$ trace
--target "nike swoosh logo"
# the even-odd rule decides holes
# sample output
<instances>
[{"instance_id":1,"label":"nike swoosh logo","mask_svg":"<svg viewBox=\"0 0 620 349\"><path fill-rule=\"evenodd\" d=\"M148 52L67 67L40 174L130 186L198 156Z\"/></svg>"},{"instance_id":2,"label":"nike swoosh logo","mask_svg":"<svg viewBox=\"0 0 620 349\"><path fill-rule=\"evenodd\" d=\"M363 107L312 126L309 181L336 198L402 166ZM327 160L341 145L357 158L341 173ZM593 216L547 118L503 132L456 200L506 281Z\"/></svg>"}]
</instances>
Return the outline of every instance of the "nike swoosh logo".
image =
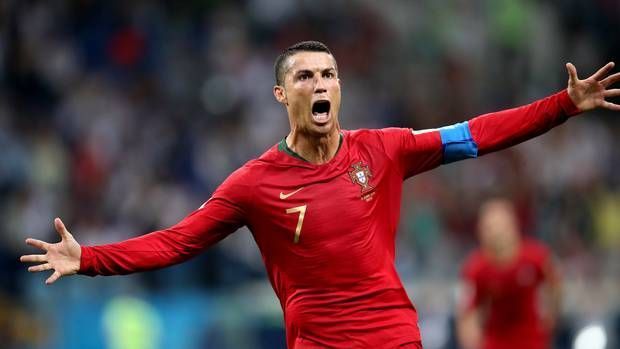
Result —
<instances>
[{"instance_id":1,"label":"nike swoosh logo","mask_svg":"<svg viewBox=\"0 0 620 349\"><path fill-rule=\"evenodd\" d=\"M286 194L285 194L282 192L280 192L280 196L279 196L282 200L286 199L300 191L305 187L302 187L290 193Z\"/></svg>"}]
</instances>

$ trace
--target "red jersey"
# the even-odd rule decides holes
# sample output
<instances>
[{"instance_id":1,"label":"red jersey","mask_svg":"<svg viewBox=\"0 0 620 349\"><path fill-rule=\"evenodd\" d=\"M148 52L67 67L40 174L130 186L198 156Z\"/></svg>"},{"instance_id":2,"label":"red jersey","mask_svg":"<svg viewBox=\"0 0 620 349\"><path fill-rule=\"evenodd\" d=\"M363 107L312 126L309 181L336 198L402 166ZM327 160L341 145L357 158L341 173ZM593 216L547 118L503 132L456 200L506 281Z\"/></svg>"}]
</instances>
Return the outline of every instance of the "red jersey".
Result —
<instances>
[{"instance_id":1,"label":"red jersey","mask_svg":"<svg viewBox=\"0 0 620 349\"><path fill-rule=\"evenodd\" d=\"M541 244L531 240L524 240L515 259L507 265L500 266L492 261L480 250L473 252L467 260L463 269L463 277L471 291L471 297L466 306L478 308L483 312L483 349L516 349L520 348L537 349L546 349L550 347L550 333L540 318L538 292L541 285L545 280L546 270L550 265L550 254L546 247Z\"/></svg>"},{"instance_id":2,"label":"red jersey","mask_svg":"<svg viewBox=\"0 0 620 349\"><path fill-rule=\"evenodd\" d=\"M82 248L81 273L89 275L123 274L168 266L188 259L247 224L261 252L271 284L280 301L284 314L288 348L395 348L415 345L420 339L416 311L404 289L394 266L396 230L398 226L403 180L441 164L503 148L543 132L578 112L565 91L523 107L480 116L464 123L441 129L417 133L409 129L392 128L377 130L341 131L341 144L334 158L322 166L309 163L291 153L283 142L274 146L257 159L249 162L226 179L205 204L173 227L114 244Z\"/></svg>"}]
</instances>

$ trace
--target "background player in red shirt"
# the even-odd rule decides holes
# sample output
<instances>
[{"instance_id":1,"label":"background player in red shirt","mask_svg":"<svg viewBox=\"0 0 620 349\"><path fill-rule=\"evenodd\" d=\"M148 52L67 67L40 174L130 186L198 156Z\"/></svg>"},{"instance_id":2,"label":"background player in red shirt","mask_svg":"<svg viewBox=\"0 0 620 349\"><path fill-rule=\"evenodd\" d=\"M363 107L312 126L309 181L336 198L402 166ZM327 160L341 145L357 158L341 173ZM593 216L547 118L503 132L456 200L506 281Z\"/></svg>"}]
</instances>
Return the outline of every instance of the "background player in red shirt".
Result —
<instances>
[{"instance_id":1,"label":"background player in red shirt","mask_svg":"<svg viewBox=\"0 0 620 349\"><path fill-rule=\"evenodd\" d=\"M552 331L559 311L561 289L560 280L549 251L543 244L530 238L522 237L515 210L511 202L505 199L498 198L487 201L480 209L478 228L480 243L480 248L470 254L463 266L463 293L458 314L457 325L461 346L466 349L509 349L518 348L541 349L550 348Z\"/></svg>"},{"instance_id":2,"label":"background player in red shirt","mask_svg":"<svg viewBox=\"0 0 620 349\"><path fill-rule=\"evenodd\" d=\"M620 90L606 88L620 79L620 74L605 76L614 66L610 63L586 80L578 80L574 66L568 65L570 77L568 89L522 107L479 116L469 121L438 129L415 132L407 128L347 131L341 129L338 120L341 94L336 61L325 45L317 42L302 42L287 49L275 60L276 85L273 89L274 96L287 110L291 131L283 140L230 175L201 207L173 227L114 244L98 246L80 246L58 218L54 224L62 239L55 244L29 238L26 243L44 250L46 254L22 256L21 261L41 263L28 269L32 271L55 270L45 283L53 283L62 276L71 274L104 275L124 274L163 267L185 261L245 225L249 227L261 252L271 284L283 308L288 348L390 348L421 347L416 311L405 291L395 269L395 236L398 225L403 180L442 164L473 157L504 148L538 135L567 120L570 116L599 107L620 111L620 106L607 102L604 98L620 95Z\"/></svg>"}]
</instances>

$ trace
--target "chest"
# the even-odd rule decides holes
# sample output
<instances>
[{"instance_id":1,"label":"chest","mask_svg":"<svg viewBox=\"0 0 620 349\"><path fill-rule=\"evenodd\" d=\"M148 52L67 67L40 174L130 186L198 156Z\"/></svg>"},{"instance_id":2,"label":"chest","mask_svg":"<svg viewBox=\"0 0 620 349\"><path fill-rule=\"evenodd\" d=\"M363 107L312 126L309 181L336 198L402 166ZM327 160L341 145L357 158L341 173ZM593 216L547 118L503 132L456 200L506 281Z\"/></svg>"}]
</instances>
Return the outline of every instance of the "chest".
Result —
<instances>
[{"instance_id":1,"label":"chest","mask_svg":"<svg viewBox=\"0 0 620 349\"><path fill-rule=\"evenodd\" d=\"M484 268L483 276L480 281L481 290L491 298L497 299L508 298L513 298L520 294L526 293L535 290L541 282L542 278L541 270L535 262L527 259L522 259L509 266L500 267L491 265Z\"/></svg>"},{"instance_id":2,"label":"chest","mask_svg":"<svg viewBox=\"0 0 620 349\"><path fill-rule=\"evenodd\" d=\"M255 237L302 251L320 248L328 252L332 249L338 251L365 241L377 220L386 220L384 213L389 208L385 201L395 189L395 183L389 160L380 154L361 154L349 157L337 166L315 169L296 168L274 172L269 178L265 178L256 190L256 209L252 225ZM400 201L399 194L395 199Z\"/></svg>"}]
</instances>

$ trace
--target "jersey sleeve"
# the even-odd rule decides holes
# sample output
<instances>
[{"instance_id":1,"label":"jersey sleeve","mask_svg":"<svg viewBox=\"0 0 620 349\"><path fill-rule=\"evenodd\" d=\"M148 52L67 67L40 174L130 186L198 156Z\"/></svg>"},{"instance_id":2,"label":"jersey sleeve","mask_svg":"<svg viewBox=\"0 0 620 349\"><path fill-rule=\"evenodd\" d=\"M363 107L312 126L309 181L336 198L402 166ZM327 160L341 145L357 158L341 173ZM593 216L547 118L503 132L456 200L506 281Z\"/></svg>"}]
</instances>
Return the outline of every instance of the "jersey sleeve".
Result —
<instances>
[{"instance_id":1,"label":"jersey sleeve","mask_svg":"<svg viewBox=\"0 0 620 349\"><path fill-rule=\"evenodd\" d=\"M490 152L497 151L522 142L544 133L554 127L563 123L570 117L580 112L569 97L566 89L551 96L520 107L483 115L474 118L468 122L472 139L478 149L478 155L483 155Z\"/></svg>"},{"instance_id":2,"label":"jersey sleeve","mask_svg":"<svg viewBox=\"0 0 620 349\"><path fill-rule=\"evenodd\" d=\"M379 134L384 150L389 158L393 161L404 178L408 178L416 174L435 168L441 164L443 156L443 152L441 140L439 132L436 130L415 131L409 128L386 128L378 130Z\"/></svg>"},{"instance_id":3,"label":"jersey sleeve","mask_svg":"<svg viewBox=\"0 0 620 349\"><path fill-rule=\"evenodd\" d=\"M79 273L92 276L99 275L120 275L161 268L185 261L211 246L246 224L247 211L251 198L251 186L244 181L246 169L242 168L229 176L214 193L211 198L198 209L170 228L157 231L121 242L97 246L83 246Z\"/></svg>"},{"instance_id":4,"label":"jersey sleeve","mask_svg":"<svg viewBox=\"0 0 620 349\"><path fill-rule=\"evenodd\" d=\"M444 127L419 131L401 128L390 128L379 130L384 149L387 154L396 164L406 178L434 168L440 165L475 157L506 148L537 136L564 122L571 116L576 115L579 111L570 98L566 90L524 106L478 116L467 121Z\"/></svg>"}]
</instances>

